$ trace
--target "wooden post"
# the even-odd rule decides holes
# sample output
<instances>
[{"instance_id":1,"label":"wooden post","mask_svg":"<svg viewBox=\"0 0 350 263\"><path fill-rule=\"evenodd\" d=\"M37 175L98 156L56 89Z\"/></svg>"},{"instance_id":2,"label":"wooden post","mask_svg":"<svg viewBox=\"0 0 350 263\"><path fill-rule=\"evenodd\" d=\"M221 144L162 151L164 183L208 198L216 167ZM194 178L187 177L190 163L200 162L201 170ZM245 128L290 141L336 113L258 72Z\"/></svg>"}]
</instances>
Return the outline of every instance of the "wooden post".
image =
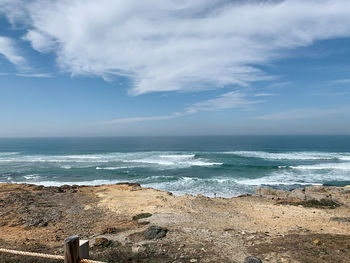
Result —
<instances>
[{"instance_id":1,"label":"wooden post","mask_svg":"<svg viewBox=\"0 0 350 263\"><path fill-rule=\"evenodd\" d=\"M79 240L79 258L82 259L88 259L89 257L89 241L87 240Z\"/></svg>"},{"instance_id":2,"label":"wooden post","mask_svg":"<svg viewBox=\"0 0 350 263\"><path fill-rule=\"evenodd\" d=\"M79 263L79 237L75 235L76 236L71 236L66 238L64 241L64 263Z\"/></svg>"}]
</instances>

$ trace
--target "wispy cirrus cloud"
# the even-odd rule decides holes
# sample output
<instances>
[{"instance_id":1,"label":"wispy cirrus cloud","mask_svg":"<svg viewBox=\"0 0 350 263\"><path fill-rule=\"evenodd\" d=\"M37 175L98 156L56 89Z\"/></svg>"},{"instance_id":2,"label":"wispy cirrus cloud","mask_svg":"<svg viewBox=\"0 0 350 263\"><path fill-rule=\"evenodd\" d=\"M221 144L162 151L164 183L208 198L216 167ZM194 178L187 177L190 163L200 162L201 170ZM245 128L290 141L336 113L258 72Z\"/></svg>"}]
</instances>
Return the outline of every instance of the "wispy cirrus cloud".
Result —
<instances>
[{"instance_id":1,"label":"wispy cirrus cloud","mask_svg":"<svg viewBox=\"0 0 350 263\"><path fill-rule=\"evenodd\" d=\"M257 115L256 119L267 120L281 120L288 121L294 119L303 119L320 118L324 118L325 116L338 115L349 115L350 113L350 107L342 107L338 108L334 108L324 109L317 108L297 109L288 111L280 112L258 116Z\"/></svg>"},{"instance_id":2,"label":"wispy cirrus cloud","mask_svg":"<svg viewBox=\"0 0 350 263\"><path fill-rule=\"evenodd\" d=\"M178 113L180 114L173 113L175 114L159 116L141 117L122 118L103 122L103 124L114 124L125 123L138 122L151 121L166 120L175 118L180 116L184 114Z\"/></svg>"},{"instance_id":3,"label":"wispy cirrus cloud","mask_svg":"<svg viewBox=\"0 0 350 263\"><path fill-rule=\"evenodd\" d=\"M205 111L215 111L235 108L242 110L248 110L254 104L264 102L261 100L252 100L248 99L246 95L241 93L237 91L233 91L223 94L216 98L203 101L195 103L187 108L182 112L176 112L169 115L155 116L145 117L141 117L121 118L103 122L105 124L129 123L134 122L154 121L165 120L181 117L187 115L194 114L198 112Z\"/></svg>"},{"instance_id":4,"label":"wispy cirrus cloud","mask_svg":"<svg viewBox=\"0 0 350 263\"><path fill-rule=\"evenodd\" d=\"M48 73L17 73L14 75L21 77L27 77L42 78L49 78L53 76L52 74Z\"/></svg>"},{"instance_id":5,"label":"wispy cirrus cloud","mask_svg":"<svg viewBox=\"0 0 350 263\"><path fill-rule=\"evenodd\" d=\"M24 67L26 63L26 60L18 53L20 53L16 47L15 42L14 40L8 37L0 36L0 55L3 55L7 60L13 64L18 67Z\"/></svg>"},{"instance_id":6,"label":"wispy cirrus cloud","mask_svg":"<svg viewBox=\"0 0 350 263\"><path fill-rule=\"evenodd\" d=\"M256 97L263 97L276 96L276 94L272 93L257 93L253 95Z\"/></svg>"},{"instance_id":7,"label":"wispy cirrus cloud","mask_svg":"<svg viewBox=\"0 0 350 263\"><path fill-rule=\"evenodd\" d=\"M89 0L67 0L46 1L4 0L5 4L0 4L0 11L4 12L10 22L22 24L27 31L23 38L31 43L32 47L39 52L53 52L61 69L74 75L81 74L92 74L108 79L109 74L127 76L134 82L129 93L135 95L153 92L202 90L219 88L230 85L245 87L252 82L269 78L259 67L283 56L295 48L308 46L319 40L350 36L350 0L319 0L243 1L209 0L199 1L147 0L143 1L133 0L103 0L99 1Z\"/></svg>"},{"instance_id":8,"label":"wispy cirrus cloud","mask_svg":"<svg viewBox=\"0 0 350 263\"><path fill-rule=\"evenodd\" d=\"M204 101L196 103L187 108L185 112L188 114L192 114L201 111L212 111L229 109L236 108L247 110L248 109L254 104L264 102L261 100L248 100L245 95L239 92L235 91L231 91L231 92L226 93L217 98L211 99Z\"/></svg>"},{"instance_id":9,"label":"wispy cirrus cloud","mask_svg":"<svg viewBox=\"0 0 350 263\"><path fill-rule=\"evenodd\" d=\"M349 84L350 82L350 78L348 79L339 79L328 82L331 84Z\"/></svg>"}]
</instances>

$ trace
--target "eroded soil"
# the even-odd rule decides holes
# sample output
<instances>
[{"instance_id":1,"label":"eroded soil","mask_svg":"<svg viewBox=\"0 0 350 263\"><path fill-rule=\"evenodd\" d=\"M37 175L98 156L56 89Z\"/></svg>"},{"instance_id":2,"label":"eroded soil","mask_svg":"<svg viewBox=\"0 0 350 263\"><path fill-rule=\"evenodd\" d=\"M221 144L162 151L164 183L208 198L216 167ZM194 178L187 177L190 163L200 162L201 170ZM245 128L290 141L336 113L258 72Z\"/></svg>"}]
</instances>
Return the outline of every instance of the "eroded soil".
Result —
<instances>
[{"instance_id":1,"label":"eroded soil","mask_svg":"<svg viewBox=\"0 0 350 263\"><path fill-rule=\"evenodd\" d=\"M78 234L82 239L89 239L91 248L91 258L113 262L243 262L246 256L254 255L266 262L350 262L350 210L348 204L350 193L349 189L321 189L327 199L331 193L338 198L333 200L342 205L333 207L312 206L306 207L291 202L302 202L298 200L283 200L274 196L245 196L227 199L221 198L210 198L203 196L174 196L166 192L142 188L136 184L125 184L90 187L79 186L46 187L29 185L0 184L0 247L29 251L50 253L63 255L63 239L70 235ZM146 239L144 233L150 225L157 225L168 229L166 237L155 240ZM27 258L0 254L0 262L51 262ZM98 246L93 245L102 238L106 238L108 242Z\"/></svg>"}]
</instances>

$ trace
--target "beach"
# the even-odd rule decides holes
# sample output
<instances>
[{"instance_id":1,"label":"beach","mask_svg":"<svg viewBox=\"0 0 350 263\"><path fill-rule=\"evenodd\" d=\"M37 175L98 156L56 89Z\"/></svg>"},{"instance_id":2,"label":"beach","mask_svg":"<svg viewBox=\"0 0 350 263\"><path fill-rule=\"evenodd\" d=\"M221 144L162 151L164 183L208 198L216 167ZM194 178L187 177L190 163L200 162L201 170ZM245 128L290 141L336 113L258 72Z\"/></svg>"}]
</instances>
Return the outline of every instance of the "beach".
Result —
<instances>
[{"instance_id":1,"label":"beach","mask_svg":"<svg viewBox=\"0 0 350 263\"><path fill-rule=\"evenodd\" d=\"M91 258L113 262L244 262L244 258L251 255L259 257L264 262L350 262L350 188L315 186L288 191L258 188L253 195L246 195L230 198L212 198L201 195L186 195L176 196L169 192L142 187L138 184L124 183L98 186L70 186L48 187L26 184L0 184L0 247L28 251L63 254L63 241L67 236L76 235L89 240ZM165 230L165 235L157 239L148 239L145 234L150 226L156 226ZM0 262L39 262L12 256L0 254Z\"/></svg>"}]
</instances>

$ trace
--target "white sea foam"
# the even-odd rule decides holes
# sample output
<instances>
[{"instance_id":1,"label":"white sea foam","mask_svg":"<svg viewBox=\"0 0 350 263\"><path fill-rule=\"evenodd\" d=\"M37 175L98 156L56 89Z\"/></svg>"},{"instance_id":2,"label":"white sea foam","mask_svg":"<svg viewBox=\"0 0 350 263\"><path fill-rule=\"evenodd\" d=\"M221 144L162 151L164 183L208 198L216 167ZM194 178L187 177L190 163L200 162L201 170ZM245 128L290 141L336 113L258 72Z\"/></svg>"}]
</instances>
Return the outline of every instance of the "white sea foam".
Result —
<instances>
[{"instance_id":1,"label":"white sea foam","mask_svg":"<svg viewBox=\"0 0 350 263\"><path fill-rule=\"evenodd\" d=\"M23 176L26 180L36 180L40 178L41 177L37 174L31 174Z\"/></svg>"},{"instance_id":2,"label":"white sea foam","mask_svg":"<svg viewBox=\"0 0 350 263\"><path fill-rule=\"evenodd\" d=\"M158 159L145 159L141 160L143 159L137 160L139 159L135 159L133 160L125 160L122 162L129 163L138 163L149 164L166 165L174 165L174 162Z\"/></svg>"},{"instance_id":3,"label":"white sea foam","mask_svg":"<svg viewBox=\"0 0 350 263\"><path fill-rule=\"evenodd\" d=\"M210 162L198 160L194 160L190 161L191 160L186 160L178 161L180 160L175 161L160 159L144 159L142 160L133 160L123 161L125 162L149 164L153 164L161 166L171 166L175 168L184 168L194 166L209 166L222 165L223 163L214 162Z\"/></svg>"},{"instance_id":4,"label":"white sea foam","mask_svg":"<svg viewBox=\"0 0 350 263\"><path fill-rule=\"evenodd\" d=\"M267 176L261 177L255 179L251 179L243 178L237 179L237 183L255 186L264 185L321 185L325 182L330 181L344 181L349 180L349 171L337 170L333 170L325 172L318 171L315 169L303 169L299 170L291 169L292 170L287 170L275 172Z\"/></svg>"},{"instance_id":5,"label":"white sea foam","mask_svg":"<svg viewBox=\"0 0 350 263\"><path fill-rule=\"evenodd\" d=\"M341 170L346 170L350 171L350 162L346 162L342 163L325 163L310 165L304 165L294 166L290 166L290 168L302 170L334 170L332 169Z\"/></svg>"},{"instance_id":6,"label":"white sea foam","mask_svg":"<svg viewBox=\"0 0 350 263\"><path fill-rule=\"evenodd\" d=\"M99 185L114 184L124 182L126 181L114 180L92 180L90 181L77 181L79 182L71 181L62 181L64 182L56 181L42 181L30 182L31 184L47 186L53 186L72 185L81 185L94 186ZM29 183L26 181L13 181L10 183L15 183L19 184L24 183Z\"/></svg>"},{"instance_id":7,"label":"white sea foam","mask_svg":"<svg viewBox=\"0 0 350 263\"><path fill-rule=\"evenodd\" d=\"M96 167L96 170L117 170L124 169L128 169L136 167L137 166L121 166L117 167Z\"/></svg>"},{"instance_id":8,"label":"white sea foam","mask_svg":"<svg viewBox=\"0 0 350 263\"><path fill-rule=\"evenodd\" d=\"M217 162L208 162L196 161L198 162L193 162L192 165L195 166L218 166L223 165L223 163Z\"/></svg>"},{"instance_id":9,"label":"white sea foam","mask_svg":"<svg viewBox=\"0 0 350 263\"><path fill-rule=\"evenodd\" d=\"M275 153L260 151L232 151L230 152L224 152L227 154L231 154L244 157L255 158L267 159L278 160L331 160L335 159L342 160L350 160L350 153L346 153L324 152L295 152L279 153Z\"/></svg>"},{"instance_id":10,"label":"white sea foam","mask_svg":"<svg viewBox=\"0 0 350 263\"><path fill-rule=\"evenodd\" d=\"M160 158L177 159L193 159L195 156L195 154L170 154L168 155L159 155Z\"/></svg>"},{"instance_id":11,"label":"white sea foam","mask_svg":"<svg viewBox=\"0 0 350 263\"><path fill-rule=\"evenodd\" d=\"M169 191L176 195L190 194L194 195L201 194L208 196L212 196L231 197L239 195L243 193L253 192L253 187L245 185L241 185L237 184L233 178L225 178L221 177L217 178L209 178L187 177L181 177L176 180L171 180L163 182L159 182L141 183L142 186L146 187L150 187L162 190Z\"/></svg>"},{"instance_id":12,"label":"white sea foam","mask_svg":"<svg viewBox=\"0 0 350 263\"><path fill-rule=\"evenodd\" d=\"M176 154L173 152L140 152L124 153L116 152L114 153L96 154L74 155L22 155L10 156L9 153L4 154L0 155L0 162L11 162L22 163L31 162L64 163L86 163L84 162L93 163L97 163L131 161L140 161L145 160L150 162L153 158L155 163L159 159L160 161L165 160L170 160L170 162L180 162L183 160L192 159L196 156L193 154Z\"/></svg>"},{"instance_id":13,"label":"white sea foam","mask_svg":"<svg viewBox=\"0 0 350 263\"><path fill-rule=\"evenodd\" d=\"M9 156L16 155L20 153L18 152L0 152L0 157Z\"/></svg>"},{"instance_id":14,"label":"white sea foam","mask_svg":"<svg viewBox=\"0 0 350 263\"><path fill-rule=\"evenodd\" d=\"M132 162L130 163L138 163L155 165L164 166L170 166L174 168L184 168L194 166L208 166L221 165L224 163L214 162L209 162L208 160L201 158L196 159L194 154L167 154L169 155L161 154L154 154L151 156L147 156L149 157L143 158L126 160L122 161L126 163Z\"/></svg>"},{"instance_id":15,"label":"white sea foam","mask_svg":"<svg viewBox=\"0 0 350 263\"><path fill-rule=\"evenodd\" d=\"M308 182L297 181L295 177L294 180L284 180L280 178L264 177L263 178L251 179L242 180L238 180L239 185L240 184L252 186L270 185L274 186L283 185L289 186L287 185L322 185L322 183Z\"/></svg>"},{"instance_id":16,"label":"white sea foam","mask_svg":"<svg viewBox=\"0 0 350 263\"><path fill-rule=\"evenodd\" d=\"M190 181L195 180L195 178L187 177L182 177L182 179L186 181Z\"/></svg>"}]
</instances>

